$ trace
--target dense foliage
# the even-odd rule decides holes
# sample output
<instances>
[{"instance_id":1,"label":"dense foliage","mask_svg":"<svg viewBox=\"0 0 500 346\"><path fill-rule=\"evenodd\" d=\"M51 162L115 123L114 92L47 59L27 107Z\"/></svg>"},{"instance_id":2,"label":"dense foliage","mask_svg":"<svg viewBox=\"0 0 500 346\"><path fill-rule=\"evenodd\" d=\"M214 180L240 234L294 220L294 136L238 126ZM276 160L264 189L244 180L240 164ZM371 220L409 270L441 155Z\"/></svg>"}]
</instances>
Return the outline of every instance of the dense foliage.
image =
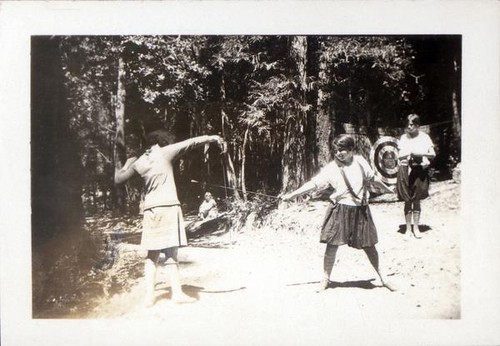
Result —
<instances>
[{"instance_id":1,"label":"dense foliage","mask_svg":"<svg viewBox=\"0 0 500 346\"><path fill-rule=\"evenodd\" d=\"M452 135L452 122L455 115L451 99L453 92L458 93L459 71L453 72L449 67L457 63L460 45L459 37L326 36L70 36L52 38L60 42L59 56L50 57L54 59L61 58L65 77L64 85L68 96L68 122L82 149L78 152L84 171L82 189L89 207L112 208L114 188L111 179L115 159L113 153L116 125L115 113L118 102L124 102L126 156L142 152L145 133L159 127L168 128L180 139L203 134L222 134L229 144L229 157L234 166L235 187L274 194L297 186L317 171L318 167L328 160L328 138L345 131L344 124L349 122L357 132L366 134L373 143L384 128L392 134L398 134L408 112L421 113L425 124L448 121L447 134ZM187 182L191 179L219 184L224 182L222 162L215 152L206 162L200 152L186 157L180 164L180 180ZM117 98L119 59L124 61L125 87L126 95L123 101ZM449 154L436 162L438 169L444 169L451 159L459 161L458 149L441 148ZM199 193L193 185L182 196L186 202ZM437 131L434 137L444 146L449 146L450 138L442 142ZM446 51L434 52L436 45L448 44ZM129 197L137 196L137 187L129 188ZM439 113L429 103L439 101ZM423 57L428 58L433 51L433 61L422 62ZM435 74L437 78L430 78L429 73Z\"/></svg>"}]
</instances>

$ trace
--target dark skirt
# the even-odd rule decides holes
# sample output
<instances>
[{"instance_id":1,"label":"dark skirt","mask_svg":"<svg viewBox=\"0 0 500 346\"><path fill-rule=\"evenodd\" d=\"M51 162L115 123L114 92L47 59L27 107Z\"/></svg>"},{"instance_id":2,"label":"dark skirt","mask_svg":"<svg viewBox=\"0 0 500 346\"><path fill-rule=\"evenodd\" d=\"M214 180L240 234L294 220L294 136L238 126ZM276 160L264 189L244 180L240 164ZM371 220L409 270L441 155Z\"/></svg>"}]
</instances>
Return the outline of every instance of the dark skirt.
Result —
<instances>
[{"instance_id":1,"label":"dark skirt","mask_svg":"<svg viewBox=\"0 0 500 346\"><path fill-rule=\"evenodd\" d=\"M377 231L370 211L369 206L354 206L339 204L330 204L327 210L323 224L320 237L320 242L338 246L346 244L351 247L359 249L373 246L378 242Z\"/></svg>"},{"instance_id":2,"label":"dark skirt","mask_svg":"<svg viewBox=\"0 0 500 346\"><path fill-rule=\"evenodd\" d=\"M429 196L429 171L420 166L415 166L410 169L405 165L399 167L397 178L397 183L396 188L398 199L407 202L424 199Z\"/></svg>"}]
</instances>

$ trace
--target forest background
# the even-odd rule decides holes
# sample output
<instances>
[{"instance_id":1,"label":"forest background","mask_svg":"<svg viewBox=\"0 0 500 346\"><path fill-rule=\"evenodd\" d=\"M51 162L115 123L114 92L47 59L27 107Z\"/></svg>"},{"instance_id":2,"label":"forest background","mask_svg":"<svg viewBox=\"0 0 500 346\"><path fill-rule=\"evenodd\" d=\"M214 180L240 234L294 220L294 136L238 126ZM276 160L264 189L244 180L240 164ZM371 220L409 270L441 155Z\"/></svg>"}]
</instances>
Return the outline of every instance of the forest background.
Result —
<instances>
[{"instance_id":1,"label":"forest background","mask_svg":"<svg viewBox=\"0 0 500 346\"><path fill-rule=\"evenodd\" d=\"M349 131L356 133L360 153L367 156L371 144L382 135L400 136L407 114L418 113L436 145L437 156L433 163L434 178L447 179L461 159L461 35L403 36L283 36L36 36L32 37L31 111L33 302L35 312L55 300L64 305L70 299L79 299L74 288L96 268L98 255L90 255L92 240L85 236L85 217L99 215L138 215L141 196L140 181L135 181L122 188L114 186L113 173L129 156L141 154L145 149L144 139L147 132L160 128L168 129L178 140L205 134L219 134L229 143L225 153L214 147L198 150L182 158L176 168L179 197L186 213L196 210L205 187L213 185L226 187L211 191L224 202L224 209L257 209L262 216L269 207L255 192L274 196L297 187L310 178L330 159L329 142L336 135ZM74 266L65 265L69 272L63 273L57 268L68 259Z\"/></svg>"}]
</instances>

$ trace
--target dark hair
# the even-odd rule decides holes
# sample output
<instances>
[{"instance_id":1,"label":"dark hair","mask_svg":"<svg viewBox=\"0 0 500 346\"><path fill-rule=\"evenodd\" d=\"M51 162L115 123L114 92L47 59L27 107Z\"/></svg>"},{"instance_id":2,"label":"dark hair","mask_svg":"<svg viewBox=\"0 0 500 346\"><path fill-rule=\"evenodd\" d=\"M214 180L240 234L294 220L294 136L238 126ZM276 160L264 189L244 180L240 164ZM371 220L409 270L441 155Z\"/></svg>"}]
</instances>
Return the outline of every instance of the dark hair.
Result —
<instances>
[{"instance_id":1,"label":"dark hair","mask_svg":"<svg viewBox=\"0 0 500 346\"><path fill-rule=\"evenodd\" d=\"M160 129L151 132L147 134L146 139L147 145L150 147L157 144L161 147L171 144L174 142L174 137L171 133L166 130L162 129Z\"/></svg>"},{"instance_id":2,"label":"dark hair","mask_svg":"<svg viewBox=\"0 0 500 346\"><path fill-rule=\"evenodd\" d=\"M414 125L419 126L421 125L421 121L419 115L415 114L409 114L407 118L407 123L413 122Z\"/></svg>"},{"instance_id":3,"label":"dark hair","mask_svg":"<svg viewBox=\"0 0 500 346\"><path fill-rule=\"evenodd\" d=\"M335 148L339 148L346 149L350 151L354 150L355 146L355 142L353 137L351 135L347 134L342 134L333 139L332 146L331 145L332 152L333 152Z\"/></svg>"}]
</instances>

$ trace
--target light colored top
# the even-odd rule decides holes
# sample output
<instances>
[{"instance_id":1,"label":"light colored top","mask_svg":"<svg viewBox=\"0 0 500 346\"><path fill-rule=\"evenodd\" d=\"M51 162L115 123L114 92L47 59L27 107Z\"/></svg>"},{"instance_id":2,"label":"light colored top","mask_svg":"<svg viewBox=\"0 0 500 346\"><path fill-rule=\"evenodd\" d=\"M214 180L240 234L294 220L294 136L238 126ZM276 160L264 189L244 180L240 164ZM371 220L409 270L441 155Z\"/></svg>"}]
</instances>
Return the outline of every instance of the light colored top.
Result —
<instances>
[{"instance_id":1,"label":"light colored top","mask_svg":"<svg viewBox=\"0 0 500 346\"><path fill-rule=\"evenodd\" d=\"M318 174L310 180L320 189L323 189L329 186L333 187L334 191L329 198L334 202L341 204L355 206L361 206L361 200L355 199L349 191L345 182L341 174L340 169L336 162L332 161L322 168ZM365 159L359 155L354 155L352 163L347 166L343 166L344 172L353 190L359 198L363 198L363 186L373 179L375 174L373 170ZM369 198L369 192L367 191L366 197Z\"/></svg>"},{"instance_id":2,"label":"light colored top","mask_svg":"<svg viewBox=\"0 0 500 346\"><path fill-rule=\"evenodd\" d=\"M211 198L211 199L207 201L205 199L202 203L199 208L199 214L201 214L202 218L212 218L217 217L218 213L217 204L215 200L216 199Z\"/></svg>"},{"instance_id":3,"label":"light colored top","mask_svg":"<svg viewBox=\"0 0 500 346\"><path fill-rule=\"evenodd\" d=\"M155 145L150 148L133 163L132 168L144 179L145 187L144 210L149 209L154 207L163 206L179 205L180 203L178 199L173 171L173 163L180 156L194 147L206 143L208 136L202 136L193 138L163 147Z\"/></svg>"},{"instance_id":4,"label":"light colored top","mask_svg":"<svg viewBox=\"0 0 500 346\"><path fill-rule=\"evenodd\" d=\"M405 157L411 154L416 155L435 155L434 149L434 145L428 134L421 131L420 130L415 137L411 137L406 133L401 136L398 142L399 156L402 159L400 164L407 165L408 161ZM427 158L424 159L427 160Z\"/></svg>"}]
</instances>

